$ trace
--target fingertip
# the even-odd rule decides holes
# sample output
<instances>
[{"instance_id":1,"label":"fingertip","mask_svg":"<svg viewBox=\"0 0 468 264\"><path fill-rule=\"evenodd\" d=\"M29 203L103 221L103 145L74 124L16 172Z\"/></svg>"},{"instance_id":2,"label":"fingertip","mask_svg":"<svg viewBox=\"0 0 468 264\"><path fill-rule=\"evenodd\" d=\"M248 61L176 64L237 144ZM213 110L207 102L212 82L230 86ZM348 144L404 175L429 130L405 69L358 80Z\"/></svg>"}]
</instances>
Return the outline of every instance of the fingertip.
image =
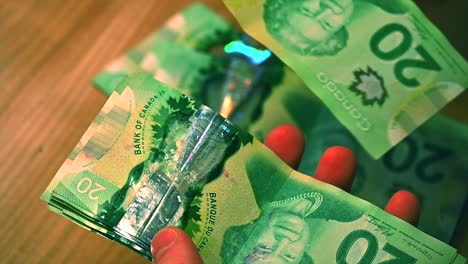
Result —
<instances>
[{"instance_id":1,"label":"fingertip","mask_svg":"<svg viewBox=\"0 0 468 264\"><path fill-rule=\"evenodd\" d=\"M321 158L317 167L315 175L315 179L319 180L323 182L331 184L344 190L349 191L353 182L354 176L357 160L353 152L349 149L345 147L341 146L335 146L327 149Z\"/></svg>"},{"instance_id":2,"label":"fingertip","mask_svg":"<svg viewBox=\"0 0 468 264\"><path fill-rule=\"evenodd\" d=\"M178 228L174 227L166 227L156 234L152 242L151 247L152 255L153 259L153 263L160 264L180 264L184 263L191 264L202 264L202 261L190 237L182 230Z\"/></svg>"},{"instance_id":3,"label":"fingertip","mask_svg":"<svg viewBox=\"0 0 468 264\"><path fill-rule=\"evenodd\" d=\"M295 169L298 167L304 150L305 140L304 136L300 130L296 127L292 125L286 124L275 127L267 136L264 142L264 144L274 152L284 161L290 166Z\"/></svg>"},{"instance_id":4,"label":"fingertip","mask_svg":"<svg viewBox=\"0 0 468 264\"><path fill-rule=\"evenodd\" d=\"M417 225L419 220L420 212L420 204L419 200L416 195L408 191L403 190L395 193L390 199L385 207L385 211L413 225Z\"/></svg>"}]
</instances>

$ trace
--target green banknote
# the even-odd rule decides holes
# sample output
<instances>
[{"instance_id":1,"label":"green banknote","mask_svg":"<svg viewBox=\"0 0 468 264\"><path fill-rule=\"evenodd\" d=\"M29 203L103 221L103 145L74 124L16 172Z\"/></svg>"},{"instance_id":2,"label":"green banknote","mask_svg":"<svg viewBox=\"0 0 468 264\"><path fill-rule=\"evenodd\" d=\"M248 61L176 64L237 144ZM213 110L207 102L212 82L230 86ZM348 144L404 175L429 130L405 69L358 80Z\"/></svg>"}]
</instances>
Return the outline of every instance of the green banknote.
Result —
<instances>
[{"instance_id":1,"label":"green banknote","mask_svg":"<svg viewBox=\"0 0 468 264\"><path fill-rule=\"evenodd\" d=\"M296 72L333 113L342 124L346 126L373 158L378 158L399 142L451 100L464 90L468 83L468 64L418 8L415 4L408 0L296 0L292 1L278 0L223 0L245 30L270 49Z\"/></svg>"},{"instance_id":2,"label":"green banknote","mask_svg":"<svg viewBox=\"0 0 468 264\"><path fill-rule=\"evenodd\" d=\"M175 15L159 30L155 32L127 53L114 60L100 73L93 79L98 88L108 94L112 92L121 80L127 76L142 71L152 74L154 78L170 86L175 87L185 94L195 98L211 108L217 111L240 127L246 129L258 120L262 113L262 105L274 89L281 85L285 69L284 64L256 41L236 30L228 23L216 14L200 4L196 4ZM178 24L192 26L181 29ZM165 34L168 28L172 29L172 34ZM176 21L180 21L182 16L185 24ZM198 17L205 18L199 21Z\"/></svg>"},{"instance_id":3,"label":"green banknote","mask_svg":"<svg viewBox=\"0 0 468 264\"><path fill-rule=\"evenodd\" d=\"M178 13L174 15L159 29L153 32L140 43L125 54L109 63L102 72L94 78L94 82L100 90L109 95L114 91L119 82L128 76L137 72L142 68L142 63L154 63L146 55L152 50L159 47L153 47L160 41L171 41L192 49L200 51L205 51L215 49L218 44L226 44L227 39L232 39L233 29L230 24L216 14L200 3L195 3ZM179 60L179 65L183 65L185 62Z\"/></svg>"},{"instance_id":4,"label":"green banknote","mask_svg":"<svg viewBox=\"0 0 468 264\"><path fill-rule=\"evenodd\" d=\"M450 242L467 200L468 196L468 126L456 122L440 115L436 115L378 160L374 160L358 143L345 127L323 106L318 101L300 99L302 97L291 93L284 100L296 121L309 140L306 146L302 161L298 170L303 173L313 175L322 154L328 148L337 145L346 146L356 154L358 162L356 177L351 193L383 208L394 193L400 190L408 190L416 194L422 203L421 214L418 228L431 235L445 242ZM312 121L303 119L298 112L304 112L303 108L297 106L299 101L309 106L308 111L318 113Z\"/></svg>"},{"instance_id":5,"label":"green banknote","mask_svg":"<svg viewBox=\"0 0 468 264\"><path fill-rule=\"evenodd\" d=\"M260 143L215 112L157 81L149 74L139 74L120 83L43 194L51 209L92 231L96 232L125 245L150 258L150 241L156 232L166 225L180 226L190 235L206 263L450 263L463 263L464 259L453 248L369 203L339 189L293 170Z\"/></svg>"}]
</instances>

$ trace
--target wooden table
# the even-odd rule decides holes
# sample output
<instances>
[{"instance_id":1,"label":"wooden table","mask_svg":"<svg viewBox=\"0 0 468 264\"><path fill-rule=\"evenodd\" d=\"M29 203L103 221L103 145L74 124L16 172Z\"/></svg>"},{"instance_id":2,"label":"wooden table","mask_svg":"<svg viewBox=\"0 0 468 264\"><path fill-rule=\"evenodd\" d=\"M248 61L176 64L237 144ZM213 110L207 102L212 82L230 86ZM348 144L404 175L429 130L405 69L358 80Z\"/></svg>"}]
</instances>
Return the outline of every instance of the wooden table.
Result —
<instances>
[{"instance_id":1,"label":"wooden table","mask_svg":"<svg viewBox=\"0 0 468 264\"><path fill-rule=\"evenodd\" d=\"M39 197L106 100L105 96L91 85L90 80L108 62L139 41L150 32L162 25L167 18L189 4L189 0L160 0L154 1L132 0L83 0L75 1L53 0L3 0L0 4L0 179L0 263L148 263L145 259L128 249L81 228L62 217L47 210L46 205ZM427 15L435 21L453 43L467 58L468 52L466 29L468 22L466 12L468 2L463 0L422 0ZM442 111L446 114L468 124L468 116L464 111L468 102L468 94L464 93ZM234 21L220 0L203 1L214 10L225 16L230 22ZM463 246L464 255L468 255L466 240Z\"/></svg>"}]
</instances>

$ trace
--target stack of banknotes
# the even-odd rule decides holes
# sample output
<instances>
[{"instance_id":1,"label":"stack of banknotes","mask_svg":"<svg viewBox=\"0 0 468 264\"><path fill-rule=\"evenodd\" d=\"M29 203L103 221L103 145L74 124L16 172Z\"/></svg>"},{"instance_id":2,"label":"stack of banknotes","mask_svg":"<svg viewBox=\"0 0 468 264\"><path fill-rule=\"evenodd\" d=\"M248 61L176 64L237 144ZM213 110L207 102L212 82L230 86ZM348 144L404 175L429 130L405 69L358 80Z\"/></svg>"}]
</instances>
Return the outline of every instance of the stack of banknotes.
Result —
<instances>
[{"instance_id":1,"label":"stack of banknotes","mask_svg":"<svg viewBox=\"0 0 468 264\"><path fill-rule=\"evenodd\" d=\"M321 25L331 30L341 21L337 14L346 13L348 45L341 47L347 54L330 53L314 56L302 41L307 38L279 18L290 16L290 20L311 17L312 12L306 1L291 4L291 10L279 10L284 1L225 1L245 29L268 48L239 31L201 4L195 4L170 18L166 24L124 55L111 62L94 80L97 87L110 96L103 108L54 178L43 196L51 209L88 229L121 243L151 259L150 242L156 232L166 225L180 226L191 236L206 263L251 263L268 260L277 263L466 263L450 245L468 195L468 127L441 116L435 116L403 141L404 137L460 92L468 83L466 62L410 1L397 1L386 14L385 1L373 1L376 6L361 10L361 1L322 1ZM350 194L312 178L318 160L325 149L334 145L345 145L355 152L359 161L357 175ZM306 150L298 172L291 169L259 142L273 127L285 123L296 124L307 136ZM413 191L423 203L419 226L414 227L380 209L393 193L402 189ZM364 31L354 32L352 26L353 19L369 24L368 19L382 15ZM369 52L375 52L387 58L381 69ZM389 37L377 29L387 23L402 26L388 29ZM280 12L274 20L280 24L268 26L269 12ZM361 41L367 41L373 33L374 48L363 48ZM399 83L409 81L409 86L403 91ZM400 52L409 58L391 59ZM421 85L411 86L409 79L418 81ZM397 145L378 160L374 160L393 146ZM289 39L298 46L284 43ZM341 106L350 107L343 114ZM290 68L273 54L278 55Z\"/></svg>"}]
</instances>

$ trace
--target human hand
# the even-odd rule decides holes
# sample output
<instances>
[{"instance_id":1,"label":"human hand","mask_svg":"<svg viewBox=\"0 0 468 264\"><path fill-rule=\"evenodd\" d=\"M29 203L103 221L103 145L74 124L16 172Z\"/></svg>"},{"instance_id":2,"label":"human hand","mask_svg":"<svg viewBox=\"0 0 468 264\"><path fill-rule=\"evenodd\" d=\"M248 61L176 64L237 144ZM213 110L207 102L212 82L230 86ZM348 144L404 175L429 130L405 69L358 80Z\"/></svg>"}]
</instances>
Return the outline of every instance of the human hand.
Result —
<instances>
[{"instance_id":1,"label":"human hand","mask_svg":"<svg viewBox=\"0 0 468 264\"><path fill-rule=\"evenodd\" d=\"M183 231L175 227L166 227L159 232L155 237L152 243L153 262L157 264L179 264L183 263L192 264L198 264L203 263L201 258L197 251L195 246L189 236ZM352 151L344 147L338 146L334 146L325 151L320 160L315 173L315 179L331 184L346 191L350 190L353 180L356 167L356 158ZM284 161L293 168L297 169L303 153L305 142L303 134L295 127L290 125L281 125L272 130L266 139L264 143ZM420 210L419 202L415 195L407 191L399 191L390 199L385 208L386 211L414 225L418 222Z\"/></svg>"},{"instance_id":2,"label":"human hand","mask_svg":"<svg viewBox=\"0 0 468 264\"><path fill-rule=\"evenodd\" d=\"M153 260L153 263L158 264L203 264L202 260L195 247L190 237L181 229L174 227L166 227L156 234L156 235L152 242L151 248Z\"/></svg>"}]
</instances>

